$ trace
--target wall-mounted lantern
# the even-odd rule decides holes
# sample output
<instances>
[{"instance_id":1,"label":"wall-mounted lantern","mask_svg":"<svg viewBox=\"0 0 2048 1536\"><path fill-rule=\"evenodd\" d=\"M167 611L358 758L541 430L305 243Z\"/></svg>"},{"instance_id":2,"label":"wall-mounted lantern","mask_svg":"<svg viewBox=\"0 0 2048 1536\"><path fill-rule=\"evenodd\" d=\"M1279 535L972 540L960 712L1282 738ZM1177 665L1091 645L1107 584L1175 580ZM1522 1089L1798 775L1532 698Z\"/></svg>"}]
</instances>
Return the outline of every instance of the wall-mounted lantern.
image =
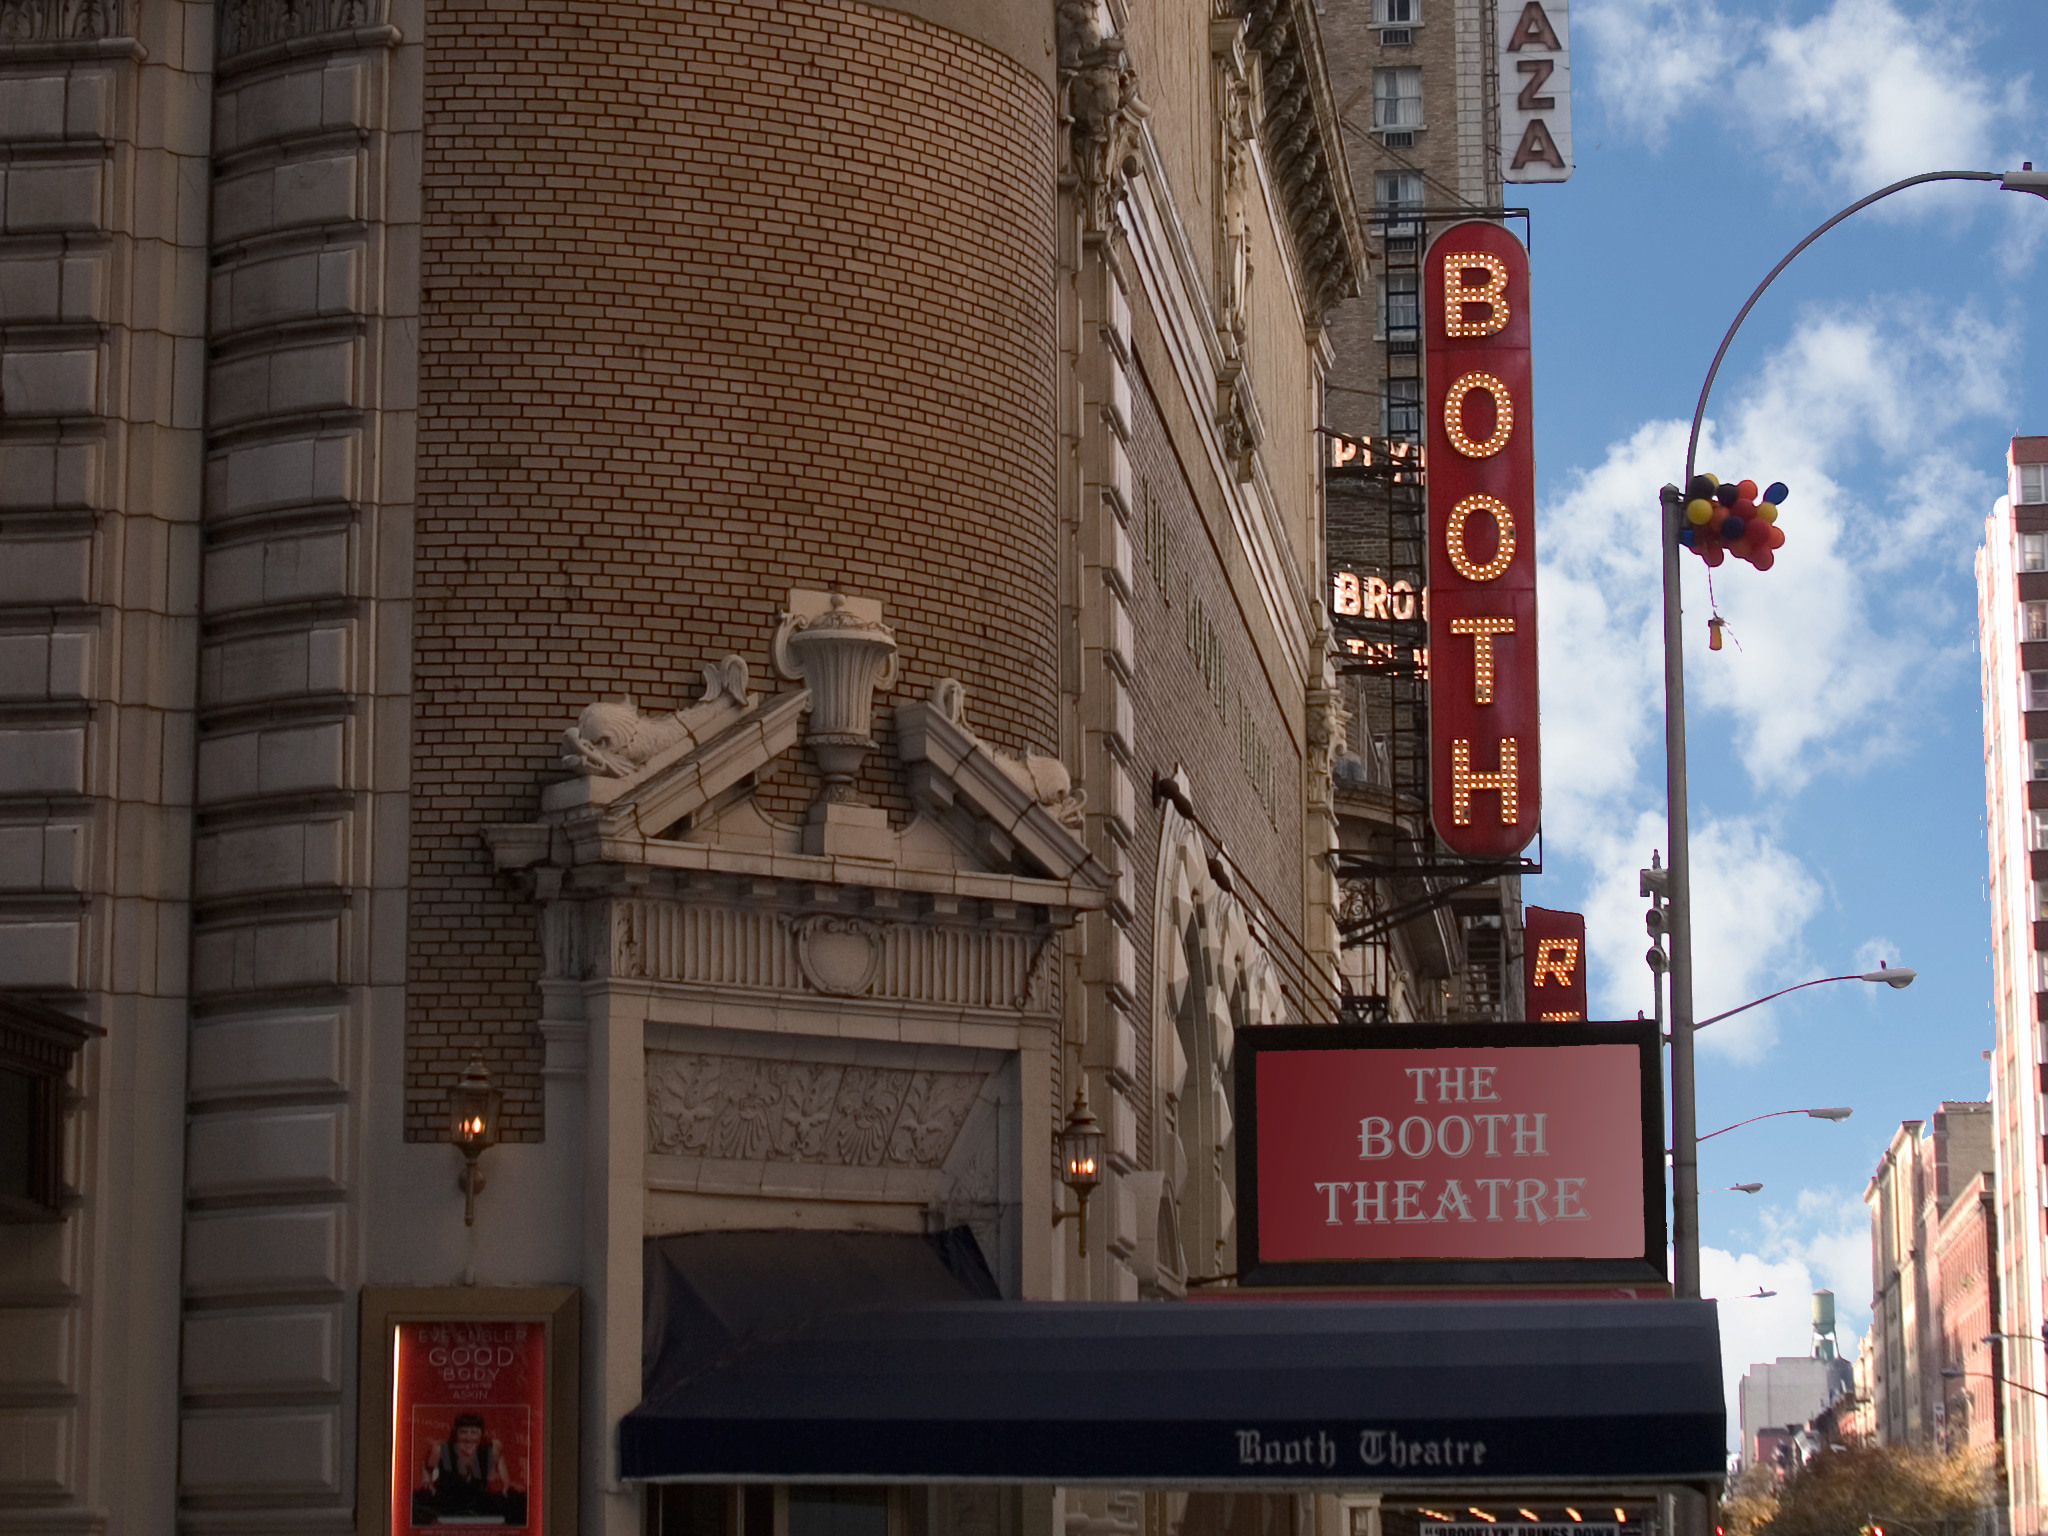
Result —
<instances>
[{"instance_id":1,"label":"wall-mounted lantern","mask_svg":"<svg viewBox=\"0 0 2048 1536\"><path fill-rule=\"evenodd\" d=\"M477 1164L482 1153L499 1142L502 1091L492 1085L489 1072L480 1060L472 1060L450 1094L450 1139L466 1161L458 1184L465 1194L465 1225L473 1225L475 1196L486 1184Z\"/></svg>"},{"instance_id":2,"label":"wall-mounted lantern","mask_svg":"<svg viewBox=\"0 0 2048 1536\"><path fill-rule=\"evenodd\" d=\"M1089 1197L1101 1181L1104 1133L1087 1105L1085 1079L1078 1086L1073 1108L1057 1140L1063 1184L1077 1195L1077 1211L1070 1213L1062 1209L1056 1211L1054 1221L1056 1226L1071 1213L1079 1218L1078 1252L1085 1256L1087 1252L1087 1208Z\"/></svg>"}]
</instances>

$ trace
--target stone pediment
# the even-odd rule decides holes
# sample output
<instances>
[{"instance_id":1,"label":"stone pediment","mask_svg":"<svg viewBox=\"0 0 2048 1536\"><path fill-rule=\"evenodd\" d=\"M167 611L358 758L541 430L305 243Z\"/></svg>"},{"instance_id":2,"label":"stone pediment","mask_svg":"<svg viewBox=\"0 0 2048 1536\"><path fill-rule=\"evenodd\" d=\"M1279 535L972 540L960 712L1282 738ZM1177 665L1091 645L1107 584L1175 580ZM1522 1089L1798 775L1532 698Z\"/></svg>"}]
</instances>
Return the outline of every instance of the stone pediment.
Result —
<instances>
[{"instance_id":1,"label":"stone pediment","mask_svg":"<svg viewBox=\"0 0 2048 1536\"><path fill-rule=\"evenodd\" d=\"M897 753L916 811L907 823L893 826L882 808L859 803L852 791L853 771L872 744L872 697L832 700L831 719L820 720L819 687L846 690L844 669L832 667L858 642L862 661L895 647L875 608L872 619L838 599L793 644L784 643L805 621L786 618L776 648L804 686L757 699L744 660L732 655L704 667L702 697L672 714L646 715L624 701L592 704L564 735L562 761L575 776L544 788L537 821L487 830L497 868L530 875L539 894L645 880L622 873L631 866L826 885L859 885L1073 910L1102 906L1113 881L1081 840L1081 796L1056 758L1010 755L981 741L965 721L966 689L950 678L933 687L929 700L895 707ZM806 750L826 773L826 787L800 823L771 814L754 793L780 760ZM876 664L869 685L888 675Z\"/></svg>"}]
</instances>

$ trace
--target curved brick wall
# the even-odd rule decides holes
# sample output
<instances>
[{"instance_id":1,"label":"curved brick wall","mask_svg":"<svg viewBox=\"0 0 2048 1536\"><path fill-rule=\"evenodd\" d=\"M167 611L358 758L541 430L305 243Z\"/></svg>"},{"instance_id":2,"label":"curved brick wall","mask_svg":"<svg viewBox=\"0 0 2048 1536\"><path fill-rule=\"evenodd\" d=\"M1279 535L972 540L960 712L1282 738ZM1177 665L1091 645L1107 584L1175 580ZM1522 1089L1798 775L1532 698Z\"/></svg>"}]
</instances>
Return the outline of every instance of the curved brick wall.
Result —
<instances>
[{"instance_id":1,"label":"curved brick wall","mask_svg":"<svg viewBox=\"0 0 2048 1536\"><path fill-rule=\"evenodd\" d=\"M544 9L441 1L428 6L415 632L408 1134L439 1135L447 1084L476 1053L508 1084L507 1131L526 1140L540 1134L534 920L491 876L478 829L531 815L560 730L589 699L631 693L645 709L683 703L702 660L737 648L765 675L767 643L787 588L830 584L883 599L903 650L898 699L956 673L976 690L975 723L1007 746L1055 745L1053 102L1041 81L981 44L901 12L830 3L664 5L573 0Z\"/></svg>"}]
</instances>

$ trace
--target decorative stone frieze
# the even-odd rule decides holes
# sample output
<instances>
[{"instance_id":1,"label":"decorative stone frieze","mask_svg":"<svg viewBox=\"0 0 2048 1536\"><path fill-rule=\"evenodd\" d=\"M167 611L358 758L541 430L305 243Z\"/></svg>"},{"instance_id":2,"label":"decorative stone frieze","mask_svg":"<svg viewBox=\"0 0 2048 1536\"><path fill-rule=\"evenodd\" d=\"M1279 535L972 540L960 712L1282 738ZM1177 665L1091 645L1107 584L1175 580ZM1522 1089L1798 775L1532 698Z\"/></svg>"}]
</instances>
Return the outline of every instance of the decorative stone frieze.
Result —
<instances>
[{"instance_id":1,"label":"decorative stone frieze","mask_svg":"<svg viewBox=\"0 0 2048 1536\"><path fill-rule=\"evenodd\" d=\"M384 20L384 0L222 0L218 15L218 56L224 60L259 48L291 40L376 26Z\"/></svg>"},{"instance_id":2,"label":"decorative stone frieze","mask_svg":"<svg viewBox=\"0 0 2048 1536\"><path fill-rule=\"evenodd\" d=\"M1137 77L1122 39L1104 32L1096 0L1060 0L1056 7L1061 118L1070 134L1071 174L1079 189L1085 235L1104 238L1112 228L1116 204L1142 163L1138 150L1139 126L1151 113L1139 94Z\"/></svg>"},{"instance_id":3,"label":"decorative stone frieze","mask_svg":"<svg viewBox=\"0 0 2048 1536\"><path fill-rule=\"evenodd\" d=\"M843 594L834 592L823 611L807 613L795 608L785 614L772 643L775 665L781 676L805 682L813 698L804 737L825 781L820 800L827 805L856 805L854 780L867 753L873 749L872 720L874 689L892 684L896 675L896 644L892 630L876 616L861 614Z\"/></svg>"},{"instance_id":4,"label":"decorative stone frieze","mask_svg":"<svg viewBox=\"0 0 2048 1536\"><path fill-rule=\"evenodd\" d=\"M1320 686L1309 690L1307 697L1307 762L1308 796L1311 805L1323 806L1330 805L1336 759L1343 746L1345 729L1349 717L1339 688Z\"/></svg>"},{"instance_id":5,"label":"decorative stone frieze","mask_svg":"<svg viewBox=\"0 0 2048 1536\"><path fill-rule=\"evenodd\" d=\"M1008 778L1048 811L1062 825L1078 832L1083 824L1086 792L1073 788L1071 772L1056 758L1030 752L1017 756L982 741L967 722L965 710L969 690L955 678L943 678L933 685L929 695L930 706L985 752Z\"/></svg>"},{"instance_id":6,"label":"decorative stone frieze","mask_svg":"<svg viewBox=\"0 0 2048 1536\"><path fill-rule=\"evenodd\" d=\"M16 44L96 41L133 35L129 7L123 0L0 0L0 47Z\"/></svg>"},{"instance_id":7,"label":"decorative stone frieze","mask_svg":"<svg viewBox=\"0 0 2048 1536\"><path fill-rule=\"evenodd\" d=\"M1259 56L1261 89L1259 133L1267 168L1280 194L1309 319L1317 324L1334 304L1359 292L1366 268L1365 240L1343 159L1339 119L1317 40L1313 0L1249 0L1244 13L1244 45Z\"/></svg>"},{"instance_id":8,"label":"decorative stone frieze","mask_svg":"<svg viewBox=\"0 0 2048 1536\"><path fill-rule=\"evenodd\" d=\"M1251 481L1255 472L1257 450L1263 439L1263 424L1252 390L1248 371L1241 360L1233 358L1224 363L1218 374L1216 424L1221 434L1224 451L1230 461L1233 473L1240 482Z\"/></svg>"},{"instance_id":9,"label":"decorative stone frieze","mask_svg":"<svg viewBox=\"0 0 2048 1536\"><path fill-rule=\"evenodd\" d=\"M697 705L665 715L643 715L628 701L603 701L586 706L577 725L562 733L562 764L578 774L623 779L646 767L650 761L678 746L693 747L752 707L747 664L742 657L730 655L702 667L704 691Z\"/></svg>"},{"instance_id":10,"label":"decorative stone frieze","mask_svg":"<svg viewBox=\"0 0 2048 1536\"><path fill-rule=\"evenodd\" d=\"M1003 928L993 910L968 908L944 915L928 910L909 921L830 913L791 913L775 893L758 905L743 906L702 900L614 899L608 973L616 979L907 1003L1005 1012L1044 1008L1052 937L1017 912Z\"/></svg>"},{"instance_id":11,"label":"decorative stone frieze","mask_svg":"<svg viewBox=\"0 0 2048 1536\"><path fill-rule=\"evenodd\" d=\"M650 1050L647 1054L648 1151L656 1154L873 1168L938 1169L944 1165L986 1082L985 1073L896 1069L840 1063Z\"/></svg>"}]
</instances>

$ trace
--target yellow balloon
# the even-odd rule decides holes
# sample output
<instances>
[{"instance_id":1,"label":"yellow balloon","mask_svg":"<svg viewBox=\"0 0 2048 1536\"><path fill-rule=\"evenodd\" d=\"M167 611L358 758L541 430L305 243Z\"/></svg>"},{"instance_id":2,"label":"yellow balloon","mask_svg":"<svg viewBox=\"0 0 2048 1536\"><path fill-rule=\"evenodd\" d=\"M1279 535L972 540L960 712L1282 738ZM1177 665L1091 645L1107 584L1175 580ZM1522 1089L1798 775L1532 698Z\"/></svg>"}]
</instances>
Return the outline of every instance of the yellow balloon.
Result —
<instances>
[{"instance_id":1,"label":"yellow balloon","mask_svg":"<svg viewBox=\"0 0 2048 1536\"><path fill-rule=\"evenodd\" d=\"M1703 525L1710 520L1714 512L1714 503L1705 499L1695 499L1688 503L1686 510L1688 519L1693 525Z\"/></svg>"},{"instance_id":2,"label":"yellow balloon","mask_svg":"<svg viewBox=\"0 0 2048 1536\"><path fill-rule=\"evenodd\" d=\"M1774 523L1779 515L1779 509L1775 504L1765 501L1757 504L1755 515L1766 524Z\"/></svg>"}]
</instances>

